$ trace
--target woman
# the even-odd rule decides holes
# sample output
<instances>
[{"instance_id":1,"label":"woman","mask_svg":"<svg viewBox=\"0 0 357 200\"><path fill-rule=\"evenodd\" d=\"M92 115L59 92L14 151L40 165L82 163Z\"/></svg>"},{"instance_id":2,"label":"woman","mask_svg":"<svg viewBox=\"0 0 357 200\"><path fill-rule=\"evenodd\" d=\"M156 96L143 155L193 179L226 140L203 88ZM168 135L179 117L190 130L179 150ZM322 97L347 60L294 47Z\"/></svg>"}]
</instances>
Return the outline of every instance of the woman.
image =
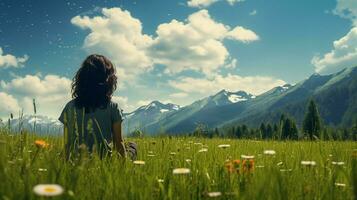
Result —
<instances>
[{"instance_id":1,"label":"woman","mask_svg":"<svg viewBox=\"0 0 357 200\"><path fill-rule=\"evenodd\" d=\"M113 144L115 149L122 157L126 157L127 153L122 134L122 126L123 116L121 110L116 103L111 102L111 98L117 86L117 78L115 74L115 68L109 59L101 55L94 54L87 57L84 61L73 79L72 86L72 100L67 103L60 116L59 119L64 125L65 148L67 160L69 159L81 149L85 147L90 153L95 152L99 153L100 157L111 155ZM129 156L134 160L136 156L136 145L130 142L128 149Z\"/></svg>"}]
</instances>

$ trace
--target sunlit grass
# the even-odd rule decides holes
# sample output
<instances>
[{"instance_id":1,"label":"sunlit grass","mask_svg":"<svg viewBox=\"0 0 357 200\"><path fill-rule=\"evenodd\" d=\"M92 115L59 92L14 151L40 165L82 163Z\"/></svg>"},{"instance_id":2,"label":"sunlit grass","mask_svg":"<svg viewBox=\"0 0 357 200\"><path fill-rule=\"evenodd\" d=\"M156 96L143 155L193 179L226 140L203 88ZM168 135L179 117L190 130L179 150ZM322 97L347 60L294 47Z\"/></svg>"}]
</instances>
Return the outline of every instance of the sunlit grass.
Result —
<instances>
[{"instance_id":1,"label":"sunlit grass","mask_svg":"<svg viewBox=\"0 0 357 200\"><path fill-rule=\"evenodd\" d=\"M242 140L190 138L155 138L133 139L137 143L139 148L138 161L134 163L128 160L124 161L116 158L102 160L85 154L72 162L65 162L63 158L63 148L62 137L39 137L32 135L10 135L3 132L0 136L0 198L7 199L42 198L34 193L34 187L39 184L57 184L64 188L63 194L50 198L67 199L204 199L208 198L231 199L298 199L304 198L311 199L353 199L356 176L352 169L353 162L356 162L357 142L311 142L299 141L285 142ZM304 165L301 161L315 161L314 165ZM227 163L231 163L233 171L227 170ZM38 141L47 147L42 148ZM199 151L206 148L208 151Z\"/></svg>"}]
</instances>

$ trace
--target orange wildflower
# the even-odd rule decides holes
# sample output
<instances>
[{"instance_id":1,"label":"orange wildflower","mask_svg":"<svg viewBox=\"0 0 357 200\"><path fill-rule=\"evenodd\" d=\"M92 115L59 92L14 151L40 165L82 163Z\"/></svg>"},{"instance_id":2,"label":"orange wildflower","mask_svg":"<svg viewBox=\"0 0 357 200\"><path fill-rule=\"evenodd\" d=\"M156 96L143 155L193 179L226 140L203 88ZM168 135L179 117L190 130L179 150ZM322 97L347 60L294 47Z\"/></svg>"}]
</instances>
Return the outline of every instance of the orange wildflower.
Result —
<instances>
[{"instance_id":1,"label":"orange wildflower","mask_svg":"<svg viewBox=\"0 0 357 200\"><path fill-rule=\"evenodd\" d=\"M229 173L234 173L234 167L232 163L231 162L227 162L225 165L226 168Z\"/></svg>"},{"instance_id":2,"label":"orange wildflower","mask_svg":"<svg viewBox=\"0 0 357 200\"><path fill-rule=\"evenodd\" d=\"M235 171L238 175L240 171L240 160L238 159L239 160L235 160L227 162L225 165L226 168L229 173L234 173Z\"/></svg>"},{"instance_id":3,"label":"orange wildflower","mask_svg":"<svg viewBox=\"0 0 357 200\"><path fill-rule=\"evenodd\" d=\"M42 140L37 140L36 139L35 144L38 148L47 148L49 145L46 141Z\"/></svg>"},{"instance_id":4,"label":"orange wildflower","mask_svg":"<svg viewBox=\"0 0 357 200\"><path fill-rule=\"evenodd\" d=\"M254 160L252 159L248 159L250 160L245 159L245 161L244 159L242 163L243 167L243 171L246 172L252 172L254 168Z\"/></svg>"}]
</instances>

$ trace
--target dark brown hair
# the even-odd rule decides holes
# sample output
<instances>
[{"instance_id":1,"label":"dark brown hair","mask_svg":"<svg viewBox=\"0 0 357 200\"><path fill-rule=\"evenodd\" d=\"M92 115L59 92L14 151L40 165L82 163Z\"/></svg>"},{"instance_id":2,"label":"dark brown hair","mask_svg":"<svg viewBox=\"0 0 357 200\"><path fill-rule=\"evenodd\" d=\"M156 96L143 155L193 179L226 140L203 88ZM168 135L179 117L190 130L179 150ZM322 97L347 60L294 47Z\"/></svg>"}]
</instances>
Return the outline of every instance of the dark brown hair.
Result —
<instances>
[{"instance_id":1,"label":"dark brown hair","mask_svg":"<svg viewBox=\"0 0 357 200\"><path fill-rule=\"evenodd\" d=\"M78 108L85 108L86 111L93 110L99 107L105 107L110 101L113 94L117 87L117 78L115 74L115 68L111 61L104 56L95 54L94 54L87 57L83 62L81 66L73 79L72 86L72 97L75 101L75 106Z\"/></svg>"}]
</instances>

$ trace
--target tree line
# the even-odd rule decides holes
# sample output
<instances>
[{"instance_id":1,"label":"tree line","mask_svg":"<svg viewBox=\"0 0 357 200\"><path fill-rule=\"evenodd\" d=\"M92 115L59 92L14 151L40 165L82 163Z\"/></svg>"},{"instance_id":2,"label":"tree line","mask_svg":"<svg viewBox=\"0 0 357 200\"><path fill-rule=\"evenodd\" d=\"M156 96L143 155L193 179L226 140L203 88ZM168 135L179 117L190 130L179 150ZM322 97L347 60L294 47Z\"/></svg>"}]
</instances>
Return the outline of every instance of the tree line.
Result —
<instances>
[{"instance_id":1,"label":"tree line","mask_svg":"<svg viewBox=\"0 0 357 200\"><path fill-rule=\"evenodd\" d=\"M311 99L308 104L304 119L301 127L299 128L296 123L295 119L285 114L281 114L279 121L276 123L266 123L262 122L259 127L251 128L244 124L234 126L219 128L209 129L206 125L200 124L197 127L193 132L188 134L189 136L204 137L214 137L237 138L255 139L278 140L296 140L300 139L319 140L357 140L357 120L351 128L340 128L324 126L316 105L316 103Z\"/></svg>"}]
</instances>

